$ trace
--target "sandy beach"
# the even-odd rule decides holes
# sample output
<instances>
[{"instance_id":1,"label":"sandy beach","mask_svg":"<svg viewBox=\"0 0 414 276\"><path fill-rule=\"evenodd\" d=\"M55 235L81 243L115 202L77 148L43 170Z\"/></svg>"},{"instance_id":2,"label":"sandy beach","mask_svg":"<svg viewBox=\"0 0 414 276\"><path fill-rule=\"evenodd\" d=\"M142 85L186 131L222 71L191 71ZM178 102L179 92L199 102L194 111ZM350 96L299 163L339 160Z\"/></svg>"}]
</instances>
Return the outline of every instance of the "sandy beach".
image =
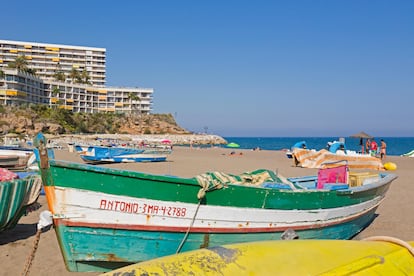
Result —
<instances>
[{"instance_id":1,"label":"sandy beach","mask_svg":"<svg viewBox=\"0 0 414 276\"><path fill-rule=\"evenodd\" d=\"M167 162L153 163L135 163L109 164L104 166L123 169L143 171L150 173L174 175L186 177L191 177L207 171L218 171L237 174L261 168L276 170L284 176L298 176L315 174L317 170L294 167L292 160L287 158L284 151L270 151L234 150L236 155L228 155L233 150L221 148L193 149L185 147L175 147ZM399 167L394 172L398 175L398 179L394 181L383 202L377 210L377 216L371 225L358 235L355 239L360 239L372 236L390 236L407 241L414 241L414 217L411 213L413 204L414 192L414 158L394 156L388 156L383 162L394 162ZM32 250L40 212L47 209L46 197L41 195L38 201L41 205L39 209L30 213L26 216L22 217L17 226L13 229L0 233L0 263L2 267L0 275L20 275L24 270L28 257ZM31 266L29 275L98 275L101 273L79 273L67 271L60 250L53 227L41 234L40 241ZM64 150L55 151L56 158L73 161L82 162L76 153L72 153Z\"/></svg>"}]
</instances>

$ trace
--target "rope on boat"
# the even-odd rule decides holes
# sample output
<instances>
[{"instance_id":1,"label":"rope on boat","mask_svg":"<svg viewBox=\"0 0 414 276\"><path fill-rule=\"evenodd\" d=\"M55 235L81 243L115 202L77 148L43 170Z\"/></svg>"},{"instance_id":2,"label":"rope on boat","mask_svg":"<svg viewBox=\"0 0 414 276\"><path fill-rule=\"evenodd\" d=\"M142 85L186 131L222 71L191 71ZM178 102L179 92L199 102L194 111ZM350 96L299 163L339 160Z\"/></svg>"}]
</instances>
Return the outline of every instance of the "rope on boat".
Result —
<instances>
[{"instance_id":1,"label":"rope on boat","mask_svg":"<svg viewBox=\"0 0 414 276\"><path fill-rule=\"evenodd\" d=\"M400 239L392 237L386 236L372 236L374 237L369 237L361 240L368 241L381 241L393 243L401 246L407 249L411 254L414 258L414 247L413 247L408 243Z\"/></svg>"},{"instance_id":2,"label":"rope on boat","mask_svg":"<svg viewBox=\"0 0 414 276\"><path fill-rule=\"evenodd\" d=\"M29 271L33 261L35 254L37 250L40 239L40 236L44 228L52 224L52 215L50 211L44 211L40 213L40 217L39 221L37 225L37 230L33 244L32 250L27 259L25 267L23 273L22 271L22 276L26 276L29 275Z\"/></svg>"},{"instance_id":3,"label":"rope on boat","mask_svg":"<svg viewBox=\"0 0 414 276\"><path fill-rule=\"evenodd\" d=\"M202 201L206 194L206 192L208 192L217 189L219 185L215 185L211 187L209 187L209 182L204 181L200 181L202 182L199 182L202 187L199 191L197 195L198 201L197 207L190 224L181 242L176 251L176 254L180 252L184 244L188 237L190 231L194 223L200 206Z\"/></svg>"},{"instance_id":4,"label":"rope on boat","mask_svg":"<svg viewBox=\"0 0 414 276\"><path fill-rule=\"evenodd\" d=\"M183 239L180 244L176 251L176 254L180 252L184 244L188 237L190 231L193 225L197 214L200 206L201 204L202 198L200 198L197 207L191 222L183 238Z\"/></svg>"},{"instance_id":5,"label":"rope on boat","mask_svg":"<svg viewBox=\"0 0 414 276\"><path fill-rule=\"evenodd\" d=\"M37 249L38 248L38 244L40 239L41 229L38 229L35 236L35 241L34 239L32 250L28 257L22 276L26 276L29 275L29 271Z\"/></svg>"}]
</instances>

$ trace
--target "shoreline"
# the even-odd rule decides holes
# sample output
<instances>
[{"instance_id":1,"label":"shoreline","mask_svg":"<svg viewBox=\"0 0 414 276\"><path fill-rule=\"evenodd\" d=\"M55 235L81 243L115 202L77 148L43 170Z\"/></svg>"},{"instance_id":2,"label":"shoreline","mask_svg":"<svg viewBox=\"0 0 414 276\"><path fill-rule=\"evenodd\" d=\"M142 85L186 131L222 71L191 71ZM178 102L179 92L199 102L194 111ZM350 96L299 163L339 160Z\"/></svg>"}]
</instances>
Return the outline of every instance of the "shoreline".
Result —
<instances>
[{"instance_id":1,"label":"shoreline","mask_svg":"<svg viewBox=\"0 0 414 276\"><path fill-rule=\"evenodd\" d=\"M223 137L218 135L208 134L146 134L142 135L122 134L83 134L79 135L67 134L58 136L47 134L45 135L54 145L58 145L61 148L65 148L70 144L84 144L99 145L118 144L132 147L141 146L142 144L149 145L156 145L163 144L162 141L170 141L172 146L189 146L206 148L211 147L218 147L227 148L227 143L234 142L240 145L237 149L253 150L259 148L262 150L283 151L289 151L293 145L302 139L307 139L307 137ZM413 150L414 144L414 138L400 137L390 138L387 153L390 156L403 156ZM309 149L313 149L317 150L326 149L327 143L332 140L330 137L308 137L310 146ZM345 142L348 151L361 153L361 148L355 139L350 139Z\"/></svg>"},{"instance_id":2,"label":"shoreline","mask_svg":"<svg viewBox=\"0 0 414 276\"><path fill-rule=\"evenodd\" d=\"M293 161L287 158L284 151L272 150L262 150L258 151L215 147L211 148L191 148L183 146L175 146L172 154L167 157L167 162L145 163L121 163L104 165L115 169L134 170L155 174L162 174L175 175L183 177L191 177L209 171L218 171L237 174L261 168L274 170L285 176L300 176L316 174L318 169L301 168L293 166ZM377 216L371 224L353 239L361 239L372 236L390 236L407 241L414 241L414 217L411 213L412 198L414 198L414 189L412 182L414 175L414 158L395 156L388 156L385 161L397 163L397 171L391 171L399 176L392 184L383 201L376 212ZM48 209L45 195L39 197L40 208L21 218L17 226L13 229L5 231L0 234L0 261L3 265L1 275L12 275L21 274L32 249L40 212ZM100 273L92 272L70 272L66 270L54 229L52 228L42 233L30 270L30 275L100 275ZM69 161L83 163L78 155L64 150L55 150L56 159L62 159ZM230 155L230 151L235 151L237 155Z\"/></svg>"}]
</instances>

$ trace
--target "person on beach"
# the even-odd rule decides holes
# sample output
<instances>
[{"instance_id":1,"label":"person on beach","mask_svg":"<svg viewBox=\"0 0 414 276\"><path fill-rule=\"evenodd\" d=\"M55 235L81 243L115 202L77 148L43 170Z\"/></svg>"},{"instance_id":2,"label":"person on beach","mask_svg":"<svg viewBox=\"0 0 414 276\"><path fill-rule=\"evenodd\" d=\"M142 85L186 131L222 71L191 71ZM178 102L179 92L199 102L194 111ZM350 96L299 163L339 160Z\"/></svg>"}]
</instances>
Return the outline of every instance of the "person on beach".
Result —
<instances>
[{"instance_id":1,"label":"person on beach","mask_svg":"<svg viewBox=\"0 0 414 276\"><path fill-rule=\"evenodd\" d=\"M370 139L367 139L365 146L366 153L369 154L370 153L371 143Z\"/></svg>"},{"instance_id":2,"label":"person on beach","mask_svg":"<svg viewBox=\"0 0 414 276\"><path fill-rule=\"evenodd\" d=\"M386 148L387 146L384 140L382 139L381 138L380 145L380 155L381 159L384 159L386 156Z\"/></svg>"},{"instance_id":3,"label":"person on beach","mask_svg":"<svg viewBox=\"0 0 414 276\"><path fill-rule=\"evenodd\" d=\"M374 138L371 142L371 156L376 156L378 148L378 146Z\"/></svg>"}]
</instances>

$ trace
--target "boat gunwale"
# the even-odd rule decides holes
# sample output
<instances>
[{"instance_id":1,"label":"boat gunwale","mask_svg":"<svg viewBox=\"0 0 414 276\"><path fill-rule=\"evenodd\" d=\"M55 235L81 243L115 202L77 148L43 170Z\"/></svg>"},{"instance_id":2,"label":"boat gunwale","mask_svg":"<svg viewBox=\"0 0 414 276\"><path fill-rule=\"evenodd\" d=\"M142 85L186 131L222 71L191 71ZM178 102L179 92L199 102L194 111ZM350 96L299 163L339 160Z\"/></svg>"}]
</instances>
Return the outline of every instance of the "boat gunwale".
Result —
<instances>
[{"instance_id":1,"label":"boat gunwale","mask_svg":"<svg viewBox=\"0 0 414 276\"><path fill-rule=\"evenodd\" d=\"M194 185L199 187L200 185L194 176L189 178L180 176L156 174L152 173L114 168L110 168L99 165L85 164L69 161L53 159L49 159L49 165L64 168L69 167L70 169L74 169L82 171L89 171L125 177L130 177L140 179L145 179L155 181L170 182L178 184L185 184ZM291 189L282 189L251 185L247 185L232 183L228 183L224 185L224 188L232 187L236 188L241 187L265 191L270 191L282 193L296 193L300 192L307 193L334 193L341 196L375 190L392 183L392 182L399 177L393 173L379 174L380 178L379 180L373 183L342 189L335 190L323 189L307 189L303 188ZM295 177L295 179L299 179L302 177ZM310 176L304 176L305 178Z\"/></svg>"}]
</instances>

